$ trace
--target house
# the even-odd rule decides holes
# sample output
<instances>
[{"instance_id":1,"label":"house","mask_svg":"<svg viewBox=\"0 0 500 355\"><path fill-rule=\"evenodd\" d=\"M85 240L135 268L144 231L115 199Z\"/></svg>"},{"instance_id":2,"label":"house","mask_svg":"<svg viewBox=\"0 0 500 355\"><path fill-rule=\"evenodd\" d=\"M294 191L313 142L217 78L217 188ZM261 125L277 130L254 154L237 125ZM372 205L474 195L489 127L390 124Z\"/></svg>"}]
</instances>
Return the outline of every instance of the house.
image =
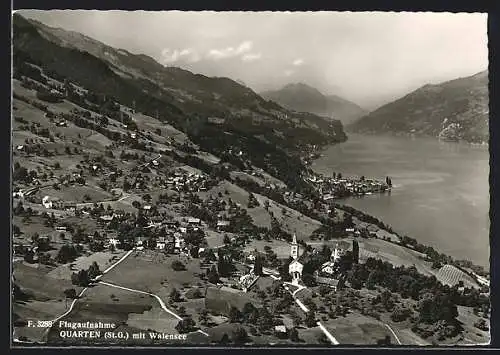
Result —
<instances>
[{"instance_id":1,"label":"house","mask_svg":"<svg viewBox=\"0 0 500 355\"><path fill-rule=\"evenodd\" d=\"M214 117L208 117L208 122L213 124L220 125L224 124L225 123L225 119L224 118Z\"/></svg>"},{"instance_id":2,"label":"house","mask_svg":"<svg viewBox=\"0 0 500 355\"><path fill-rule=\"evenodd\" d=\"M53 207L53 203L51 198L49 197L51 196L44 196L42 199L42 204L45 208L49 209Z\"/></svg>"},{"instance_id":3,"label":"house","mask_svg":"<svg viewBox=\"0 0 500 355\"><path fill-rule=\"evenodd\" d=\"M141 236L135 238L135 245L138 247L140 247L144 245L146 240L146 238Z\"/></svg>"},{"instance_id":4,"label":"house","mask_svg":"<svg viewBox=\"0 0 500 355\"><path fill-rule=\"evenodd\" d=\"M292 283L298 285L299 281L301 280L303 268L304 266L301 262L297 260L294 260L290 263L289 268L289 273L292 277Z\"/></svg>"},{"instance_id":5,"label":"house","mask_svg":"<svg viewBox=\"0 0 500 355\"><path fill-rule=\"evenodd\" d=\"M108 243L109 245L113 245L115 247L118 245L119 241L117 238L111 237L112 238L108 238Z\"/></svg>"},{"instance_id":6,"label":"house","mask_svg":"<svg viewBox=\"0 0 500 355\"><path fill-rule=\"evenodd\" d=\"M284 324L280 324L282 325L275 325L274 330L275 335L280 338L283 338L287 337L287 330Z\"/></svg>"},{"instance_id":7,"label":"house","mask_svg":"<svg viewBox=\"0 0 500 355\"><path fill-rule=\"evenodd\" d=\"M188 224L193 225L199 225L201 221L199 218L189 218L188 220Z\"/></svg>"},{"instance_id":8,"label":"house","mask_svg":"<svg viewBox=\"0 0 500 355\"><path fill-rule=\"evenodd\" d=\"M259 276L254 274L255 273L251 272L248 274L242 275L239 280L239 283L243 290L243 292L247 292L255 283L258 280Z\"/></svg>"},{"instance_id":9,"label":"house","mask_svg":"<svg viewBox=\"0 0 500 355\"><path fill-rule=\"evenodd\" d=\"M329 201L334 199L334 196L330 193L323 195L323 200L325 201Z\"/></svg>"},{"instance_id":10,"label":"house","mask_svg":"<svg viewBox=\"0 0 500 355\"><path fill-rule=\"evenodd\" d=\"M345 285L345 278L343 275L339 275L335 277L324 277L318 276L317 271L315 274L315 279L317 283L327 285L334 289L334 291L337 291Z\"/></svg>"},{"instance_id":11,"label":"house","mask_svg":"<svg viewBox=\"0 0 500 355\"><path fill-rule=\"evenodd\" d=\"M19 145L15 148L20 151L24 149L24 145Z\"/></svg>"},{"instance_id":12,"label":"house","mask_svg":"<svg viewBox=\"0 0 500 355\"><path fill-rule=\"evenodd\" d=\"M218 221L217 222L217 230L221 231L226 229L229 225L230 227L230 221L224 220L220 220Z\"/></svg>"},{"instance_id":13,"label":"house","mask_svg":"<svg viewBox=\"0 0 500 355\"><path fill-rule=\"evenodd\" d=\"M372 225L368 225L366 229L369 233L369 234L373 236L376 235L377 232L379 228L377 226L370 224Z\"/></svg>"},{"instance_id":14,"label":"house","mask_svg":"<svg viewBox=\"0 0 500 355\"><path fill-rule=\"evenodd\" d=\"M143 209L147 211L151 210L152 206L150 205L146 205L142 207L144 208Z\"/></svg>"},{"instance_id":15,"label":"house","mask_svg":"<svg viewBox=\"0 0 500 355\"><path fill-rule=\"evenodd\" d=\"M174 236L174 248L179 251L185 248L185 241L183 237L178 233L175 233Z\"/></svg>"},{"instance_id":16,"label":"house","mask_svg":"<svg viewBox=\"0 0 500 355\"><path fill-rule=\"evenodd\" d=\"M105 216L100 216L99 218L101 221L108 222L112 221L114 217L113 215L103 215Z\"/></svg>"},{"instance_id":17,"label":"house","mask_svg":"<svg viewBox=\"0 0 500 355\"><path fill-rule=\"evenodd\" d=\"M60 120L57 124L57 126L62 127L67 127L67 124L65 120Z\"/></svg>"},{"instance_id":18,"label":"house","mask_svg":"<svg viewBox=\"0 0 500 355\"><path fill-rule=\"evenodd\" d=\"M56 226L55 230L58 231L62 232L66 232L67 230L66 226Z\"/></svg>"},{"instance_id":19,"label":"house","mask_svg":"<svg viewBox=\"0 0 500 355\"><path fill-rule=\"evenodd\" d=\"M13 197L16 198L22 198L24 197L24 193L20 190L18 191L13 193Z\"/></svg>"}]
</instances>

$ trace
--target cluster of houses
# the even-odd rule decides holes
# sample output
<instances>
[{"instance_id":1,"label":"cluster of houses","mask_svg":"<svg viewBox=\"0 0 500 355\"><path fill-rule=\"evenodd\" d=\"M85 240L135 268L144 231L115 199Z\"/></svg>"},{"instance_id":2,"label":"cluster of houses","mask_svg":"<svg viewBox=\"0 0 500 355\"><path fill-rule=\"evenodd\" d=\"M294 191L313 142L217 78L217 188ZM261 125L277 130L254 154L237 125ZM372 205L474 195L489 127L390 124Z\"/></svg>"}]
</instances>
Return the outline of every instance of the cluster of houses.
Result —
<instances>
[{"instance_id":1,"label":"cluster of houses","mask_svg":"<svg viewBox=\"0 0 500 355\"><path fill-rule=\"evenodd\" d=\"M161 216L153 216L149 218L149 223L144 229L157 228L164 228L166 234L156 237L154 248L158 250L164 250L170 245L175 253L188 252L188 247L185 240L186 234L190 232L195 232L199 231L202 223L200 219L191 217L184 221L169 220ZM139 250L143 250L149 241L146 237L140 236L134 238L134 246ZM105 226L116 218L118 219L123 216L119 213L114 213L111 215L106 215L99 217L102 225ZM106 247L112 244L115 248L119 244L119 240L115 237L109 237L106 243ZM198 252L204 252L204 248L199 248ZM149 206L144 206L145 208Z\"/></svg>"},{"instance_id":2,"label":"cluster of houses","mask_svg":"<svg viewBox=\"0 0 500 355\"><path fill-rule=\"evenodd\" d=\"M332 201L336 198L343 197L347 195L361 195L385 192L391 188L387 183L371 179L364 179L363 177L359 179L346 178L326 177L312 173L307 179L320 193L324 202L328 202Z\"/></svg>"},{"instance_id":3,"label":"cluster of houses","mask_svg":"<svg viewBox=\"0 0 500 355\"><path fill-rule=\"evenodd\" d=\"M168 176L165 182L166 187L178 191L205 191L211 187L210 182L206 175L189 172L180 169L173 172Z\"/></svg>"}]
</instances>

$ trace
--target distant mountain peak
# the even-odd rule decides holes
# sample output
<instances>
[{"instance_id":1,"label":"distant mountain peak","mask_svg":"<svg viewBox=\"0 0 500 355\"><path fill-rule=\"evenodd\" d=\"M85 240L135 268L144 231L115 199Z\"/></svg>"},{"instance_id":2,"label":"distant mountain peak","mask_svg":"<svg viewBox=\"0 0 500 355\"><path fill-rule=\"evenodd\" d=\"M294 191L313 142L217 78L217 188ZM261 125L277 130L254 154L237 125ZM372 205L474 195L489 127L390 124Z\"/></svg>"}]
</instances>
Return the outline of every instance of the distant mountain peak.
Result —
<instances>
[{"instance_id":1,"label":"distant mountain peak","mask_svg":"<svg viewBox=\"0 0 500 355\"><path fill-rule=\"evenodd\" d=\"M278 90L262 92L261 95L265 98L276 102L283 106L292 110L303 112L308 112L332 119L338 119L344 123L349 123L367 113L362 108L355 104L336 95L325 95L315 88L302 82L288 84Z\"/></svg>"},{"instance_id":2,"label":"distant mountain peak","mask_svg":"<svg viewBox=\"0 0 500 355\"><path fill-rule=\"evenodd\" d=\"M420 135L438 137L450 140L462 140L470 142L484 142L488 140L489 131L488 84L488 71L482 71L471 76L459 78L436 84L427 84L397 100L383 106L363 117L349 126L350 131L362 133L390 133Z\"/></svg>"}]
</instances>

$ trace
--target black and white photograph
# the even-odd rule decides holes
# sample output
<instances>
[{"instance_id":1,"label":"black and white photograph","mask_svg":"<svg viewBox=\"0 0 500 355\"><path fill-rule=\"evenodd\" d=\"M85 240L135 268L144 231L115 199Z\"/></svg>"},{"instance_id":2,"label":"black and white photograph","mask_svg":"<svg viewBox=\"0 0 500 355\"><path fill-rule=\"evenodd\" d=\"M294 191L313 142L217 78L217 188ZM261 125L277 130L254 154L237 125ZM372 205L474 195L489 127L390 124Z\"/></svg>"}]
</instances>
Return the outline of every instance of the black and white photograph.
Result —
<instances>
[{"instance_id":1,"label":"black and white photograph","mask_svg":"<svg viewBox=\"0 0 500 355\"><path fill-rule=\"evenodd\" d=\"M429 347L490 345L490 193L488 39L486 13L417 12L359 12L44 10L12 11L11 182L11 347L343 347Z\"/></svg>"}]
</instances>

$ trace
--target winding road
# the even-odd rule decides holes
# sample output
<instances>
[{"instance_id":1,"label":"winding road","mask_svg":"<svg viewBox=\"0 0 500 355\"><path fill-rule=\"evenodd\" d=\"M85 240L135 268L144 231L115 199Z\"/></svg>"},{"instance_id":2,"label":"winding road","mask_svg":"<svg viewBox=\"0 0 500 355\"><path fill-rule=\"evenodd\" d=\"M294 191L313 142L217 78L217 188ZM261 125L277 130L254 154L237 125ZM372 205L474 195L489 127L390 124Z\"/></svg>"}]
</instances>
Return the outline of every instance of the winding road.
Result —
<instances>
[{"instance_id":1,"label":"winding road","mask_svg":"<svg viewBox=\"0 0 500 355\"><path fill-rule=\"evenodd\" d=\"M398 343L399 345L403 345L402 344L398 337L391 327L387 324L384 325L391 331L389 332L391 332Z\"/></svg>"},{"instance_id":2,"label":"winding road","mask_svg":"<svg viewBox=\"0 0 500 355\"><path fill-rule=\"evenodd\" d=\"M158 295L148 292L136 289L126 287L103 281L100 280L105 274L109 272L130 256L131 253L135 251L135 247L134 249L130 250L117 261L104 270L102 274L93 279L92 282L110 287L116 288L128 291L137 293L144 294L154 297L159 303L162 309L169 314L173 316L178 320L182 320L183 318L166 307L164 302ZM53 324L70 313L73 309L75 304L82 295L86 292L89 287L85 287L71 303L67 311L52 320ZM210 335L200 329L196 331L206 336ZM46 337L51 328L47 328L45 335Z\"/></svg>"}]
</instances>

